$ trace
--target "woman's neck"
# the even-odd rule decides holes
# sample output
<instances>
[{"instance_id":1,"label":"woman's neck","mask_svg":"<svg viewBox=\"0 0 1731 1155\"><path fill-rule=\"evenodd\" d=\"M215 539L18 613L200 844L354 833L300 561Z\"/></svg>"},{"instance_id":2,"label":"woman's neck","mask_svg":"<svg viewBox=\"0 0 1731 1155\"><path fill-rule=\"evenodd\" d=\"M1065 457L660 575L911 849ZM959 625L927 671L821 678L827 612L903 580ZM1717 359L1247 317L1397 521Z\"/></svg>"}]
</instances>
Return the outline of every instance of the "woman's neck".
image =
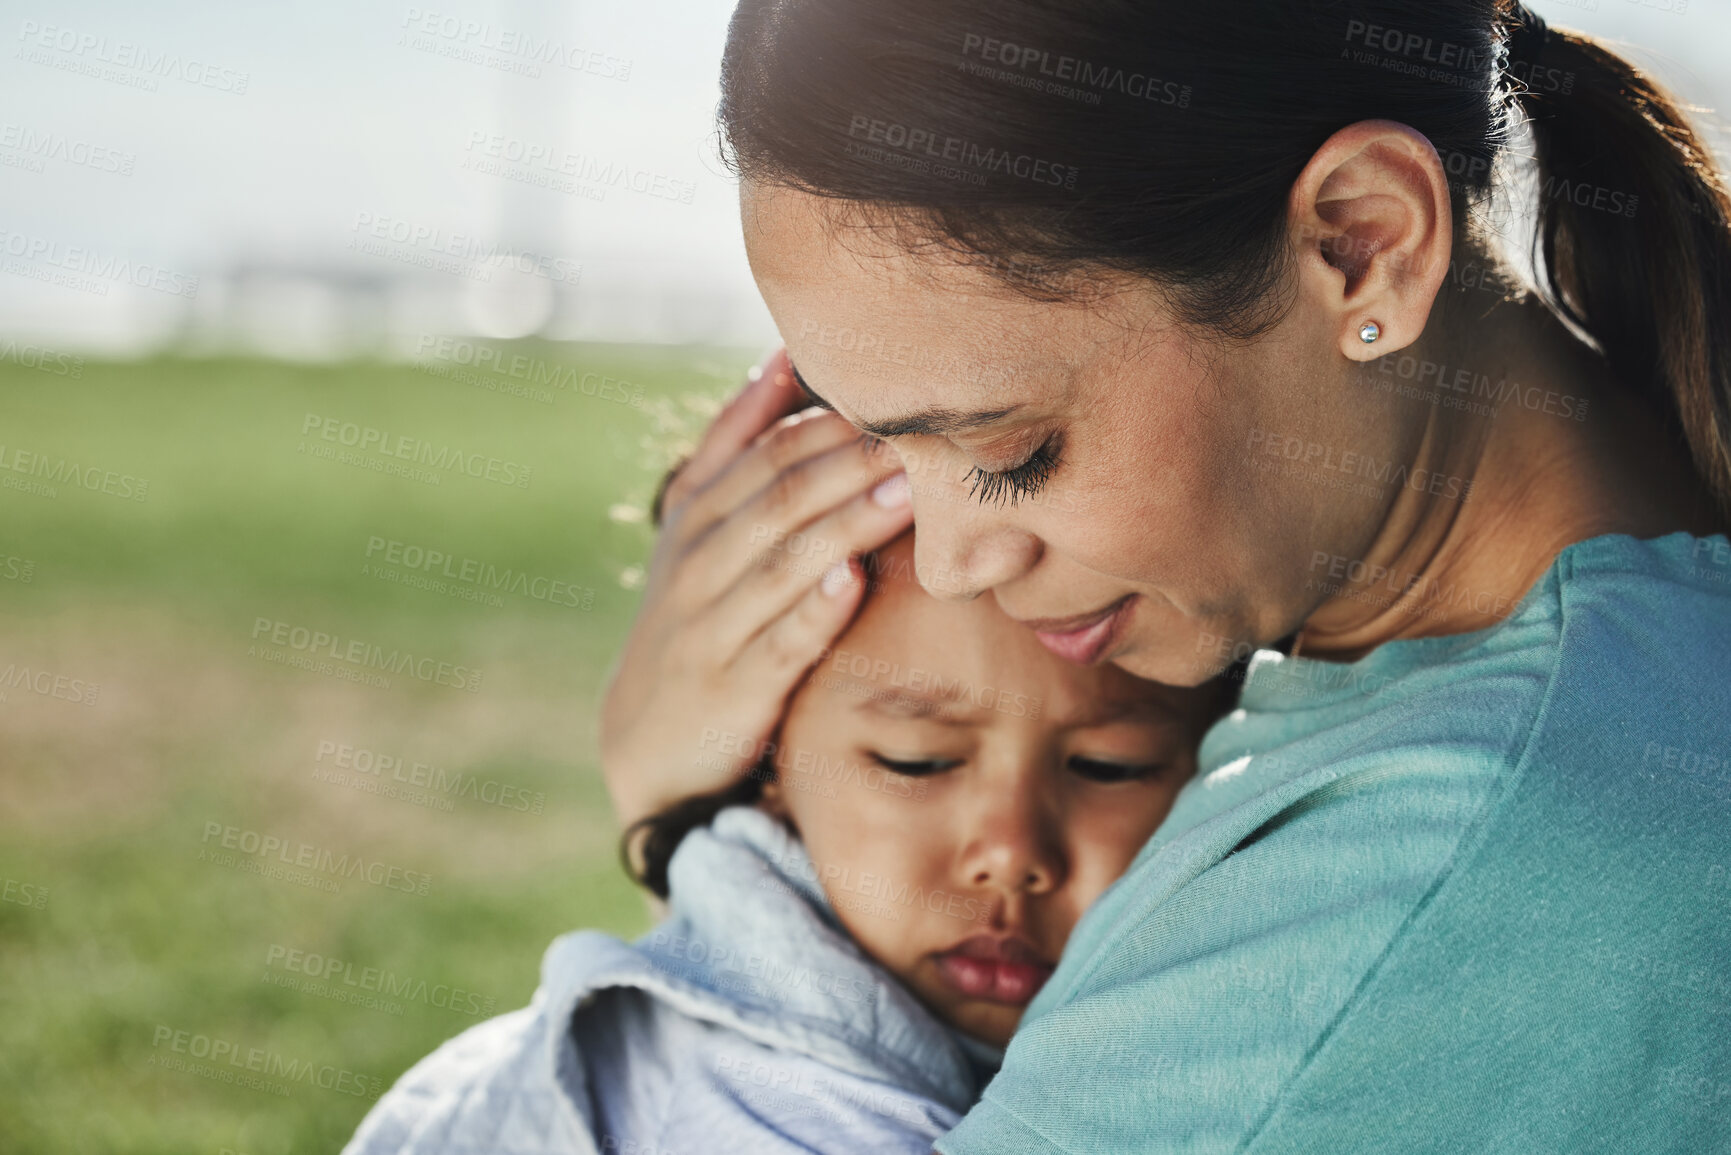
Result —
<instances>
[{"instance_id":1,"label":"woman's neck","mask_svg":"<svg viewBox=\"0 0 1731 1155\"><path fill-rule=\"evenodd\" d=\"M1485 628L1507 616L1567 545L1607 533L1649 538L1680 530L1709 534L1723 529L1694 477L1686 450L1669 438L1647 405L1610 378L1607 366L1544 307L1535 301L1506 303L1471 318L1450 315L1440 298L1437 317L1421 342L1407 353L1438 364L1465 367L1471 380L1488 379L1484 400L1495 415L1435 406L1426 422L1418 465L1464 484L1457 500L1401 486L1364 558L1366 576L1337 592L1307 618L1296 645L1304 657L1353 661L1388 640L1464 633Z\"/></svg>"}]
</instances>

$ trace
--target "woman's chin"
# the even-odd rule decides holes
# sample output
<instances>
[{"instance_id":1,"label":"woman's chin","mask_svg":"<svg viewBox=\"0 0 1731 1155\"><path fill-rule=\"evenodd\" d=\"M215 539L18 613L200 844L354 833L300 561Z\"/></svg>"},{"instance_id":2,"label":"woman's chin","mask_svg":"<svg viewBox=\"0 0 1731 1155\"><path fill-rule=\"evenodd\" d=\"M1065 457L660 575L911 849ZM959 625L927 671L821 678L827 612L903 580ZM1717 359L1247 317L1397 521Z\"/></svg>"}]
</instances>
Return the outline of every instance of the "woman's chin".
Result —
<instances>
[{"instance_id":1,"label":"woman's chin","mask_svg":"<svg viewBox=\"0 0 1731 1155\"><path fill-rule=\"evenodd\" d=\"M1124 640L1108 660L1111 665L1126 673L1138 678L1176 687L1191 687L1203 684L1218 673L1201 662L1197 654L1174 650L1169 646L1140 646L1133 637Z\"/></svg>"}]
</instances>

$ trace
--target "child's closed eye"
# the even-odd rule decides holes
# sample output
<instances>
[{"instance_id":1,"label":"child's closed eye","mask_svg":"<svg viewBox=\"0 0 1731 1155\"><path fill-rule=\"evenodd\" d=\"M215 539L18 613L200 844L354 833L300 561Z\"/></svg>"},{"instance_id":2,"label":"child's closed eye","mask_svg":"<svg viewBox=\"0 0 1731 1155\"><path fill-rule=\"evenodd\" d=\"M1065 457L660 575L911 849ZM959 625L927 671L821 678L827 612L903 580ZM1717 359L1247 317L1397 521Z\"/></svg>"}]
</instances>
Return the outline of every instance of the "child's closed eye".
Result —
<instances>
[{"instance_id":1,"label":"child's closed eye","mask_svg":"<svg viewBox=\"0 0 1731 1155\"><path fill-rule=\"evenodd\" d=\"M892 758L879 752L869 751L867 755L869 759L885 769L901 775L913 777L927 776L945 771L961 764L963 759L955 758Z\"/></svg>"},{"instance_id":2,"label":"child's closed eye","mask_svg":"<svg viewBox=\"0 0 1731 1155\"><path fill-rule=\"evenodd\" d=\"M1067 763L1071 772L1091 781L1106 783L1137 781L1156 776L1165 769L1165 763L1127 763L1076 756L1072 756Z\"/></svg>"}]
</instances>

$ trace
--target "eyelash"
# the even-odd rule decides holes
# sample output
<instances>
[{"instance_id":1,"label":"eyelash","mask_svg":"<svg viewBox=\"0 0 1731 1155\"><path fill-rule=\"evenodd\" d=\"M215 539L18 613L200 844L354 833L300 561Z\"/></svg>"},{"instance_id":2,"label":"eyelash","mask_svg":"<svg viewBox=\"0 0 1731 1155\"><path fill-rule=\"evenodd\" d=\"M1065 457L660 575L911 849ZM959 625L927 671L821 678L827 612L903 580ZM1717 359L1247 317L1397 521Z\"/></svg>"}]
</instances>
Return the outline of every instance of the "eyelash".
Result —
<instances>
[{"instance_id":1,"label":"eyelash","mask_svg":"<svg viewBox=\"0 0 1731 1155\"><path fill-rule=\"evenodd\" d=\"M1143 780L1155 777L1165 768L1163 764L1138 765L1103 761L1073 756L1067 765L1070 771L1089 781L1108 784ZM953 768L962 763L957 759L896 760L871 751L868 757L885 769L905 777L921 777L933 775Z\"/></svg>"},{"instance_id":2,"label":"eyelash","mask_svg":"<svg viewBox=\"0 0 1731 1155\"><path fill-rule=\"evenodd\" d=\"M1003 505L1006 500L1012 508L1023 498L1032 496L1042 489L1055 471L1060 461L1061 439L1058 434L1052 434L1023 464L1001 471L991 471L975 466L968 475L970 496L976 497L981 504Z\"/></svg>"},{"instance_id":3,"label":"eyelash","mask_svg":"<svg viewBox=\"0 0 1731 1155\"><path fill-rule=\"evenodd\" d=\"M870 758L884 768L898 774L909 777L920 777L938 773L960 764L959 760L943 760L939 759L911 761L902 761L891 759L879 753L870 752Z\"/></svg>"},{"instance_id":4,"label":"eyelash","mask_svg":"<svg viewBox=\"0 0 1731 1155\"><path fill-rule=\"evenodd\" d=\"M1115 783L1137 781L1155 777L1165 767L1161 764L1131 764L1107 762L1079 757L1072 757L1069 762L1069 770L1090 781L1104 783ZM1096 771L1091 773L1086 770Z\"/></svg>"},{"instance_id":5,"label":"eyelash","mask_svg":"<svg viewBox=\"0 0 1731 1155\"><path fill-rule=\"evenodd\" d=\"M989 503L1001 507L1005 500L1014 508L1023 497L1031 497L1042 489L1059 464L1061 441L1057 434L1053 434L1021 465L1002 471L989 471L975 466L967 476L971 494L983 504ZM798 370L789 361L793 376L808 403L830 407L811 390ZM887 443L870 434L861 434L869 450L875 450Z\"/></svg>"}]
</instances>

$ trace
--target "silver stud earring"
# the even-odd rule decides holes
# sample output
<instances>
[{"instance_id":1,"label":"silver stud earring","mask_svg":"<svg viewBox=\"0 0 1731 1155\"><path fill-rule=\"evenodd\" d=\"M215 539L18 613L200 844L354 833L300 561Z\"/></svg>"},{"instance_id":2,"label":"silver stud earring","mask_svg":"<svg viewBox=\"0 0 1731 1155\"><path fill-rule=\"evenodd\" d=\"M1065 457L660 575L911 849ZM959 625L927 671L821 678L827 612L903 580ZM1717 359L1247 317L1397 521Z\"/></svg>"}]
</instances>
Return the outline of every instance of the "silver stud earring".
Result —
<instances>
[{"instance_id":1,"label":"silver stud earring","mask_svg":"<svg viewBox=\"0 0 1731 1155\"><path fill-rule=\"evenodd\" d=\"M1364 323L1358 334L1362 342L1369 344L1378 340L1381 334L1380 326L1373 320Z\"/></svg>"}]
</instances>

